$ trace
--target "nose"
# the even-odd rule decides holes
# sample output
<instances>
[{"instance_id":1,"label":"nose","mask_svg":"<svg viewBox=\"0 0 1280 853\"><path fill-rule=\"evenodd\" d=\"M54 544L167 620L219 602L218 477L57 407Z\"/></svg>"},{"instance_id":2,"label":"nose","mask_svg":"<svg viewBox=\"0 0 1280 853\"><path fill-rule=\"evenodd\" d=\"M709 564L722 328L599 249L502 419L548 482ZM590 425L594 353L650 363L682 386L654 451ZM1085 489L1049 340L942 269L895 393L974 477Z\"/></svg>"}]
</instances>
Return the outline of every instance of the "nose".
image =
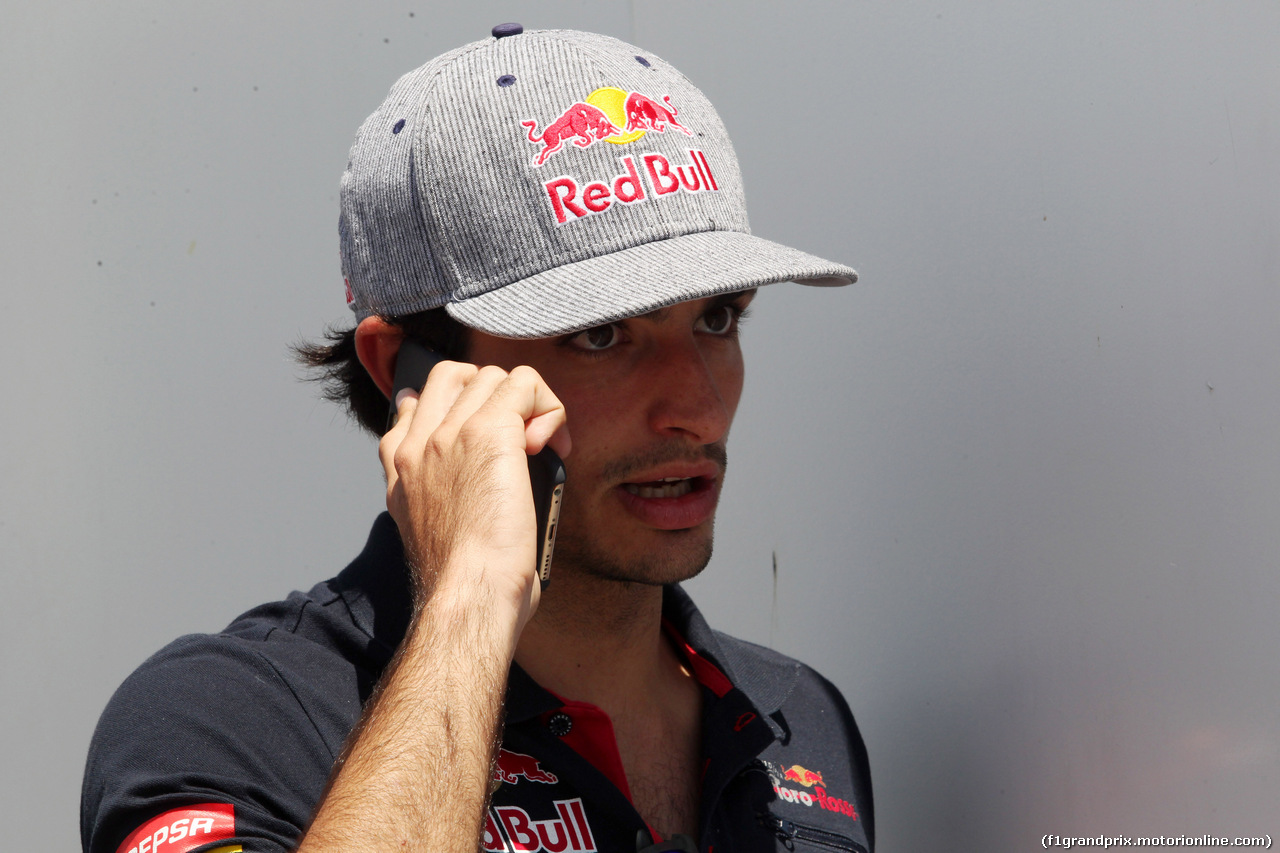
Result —
<instances>
[{"instance_id":1,"label":"nose","mask_svg":"<svg viewBox=\"0 0 1280 853\"><path fill-rule=\"evenodd\" d=\"M648 378L647 387L652 389L648 415L649 426L656 433L665 437L681 437L699 444L712 444L722 441L729 430L741 388L742 376L740 359L728 364L723 358L709 357L691 337L677 343L668 341L654 362L654 374Z\"/></svg>"}]
</instances>

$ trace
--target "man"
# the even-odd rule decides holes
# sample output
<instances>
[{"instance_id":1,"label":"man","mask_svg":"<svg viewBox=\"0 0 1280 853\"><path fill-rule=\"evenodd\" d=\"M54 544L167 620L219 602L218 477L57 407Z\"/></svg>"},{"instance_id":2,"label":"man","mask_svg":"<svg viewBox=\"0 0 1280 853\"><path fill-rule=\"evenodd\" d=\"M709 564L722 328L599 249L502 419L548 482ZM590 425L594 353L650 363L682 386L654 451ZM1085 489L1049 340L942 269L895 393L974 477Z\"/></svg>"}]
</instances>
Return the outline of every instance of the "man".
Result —
<instances>
[{"instance_id":1,"label":"man","mask_svg":"<svg viewBox=\"0 0 1280 853\"><path fill-rule=\"evenodd\" d=\"M708 562L727 437L744 379L737 327L758 286L780 281L846 285L853 270L749 235L736 158L714 108L683 76L652 54L603 36L500 25L488 39L444 55L402 78L358 133L343 181L341 232L344 273L358 325L302 352L367 428L381 433L392 396L395 419L379 444L390 514L378 520L363 553L335 579L247 613L216 637L183 637L147 662L118 691L100 722L86 772L81 828L86 850L152 853L204 850L513 850L530 851L870 849L874 838L866 754L845 703L830 682L781 655L712 632L677 585ZM550 587L537 582L534 504L526 458L549 445L563 457L567 475ZM448 355L421 389L395 393L394 372L406 339Z\"/></svg>"}]
</instances>

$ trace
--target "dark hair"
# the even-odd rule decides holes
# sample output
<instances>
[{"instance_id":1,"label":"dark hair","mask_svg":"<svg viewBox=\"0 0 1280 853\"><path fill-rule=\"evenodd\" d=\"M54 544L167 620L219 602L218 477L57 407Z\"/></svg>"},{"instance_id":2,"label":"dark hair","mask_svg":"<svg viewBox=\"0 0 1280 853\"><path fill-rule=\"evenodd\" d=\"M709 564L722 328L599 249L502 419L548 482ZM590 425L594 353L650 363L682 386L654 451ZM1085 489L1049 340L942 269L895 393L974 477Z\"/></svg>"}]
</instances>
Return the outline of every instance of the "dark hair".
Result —
<instances>
[{"instance_id":1,"label":"dark hair","mask_svg":"<svg viewBox=\"0 0 1280 853\"><path fill-rule=\"evenodd\" d=\"M344 406L349 414L365 429L378 436L385 432L389 402L360 362L356 350L354 328L344 330L331 326L325 329L321 342L302 341L291 347L294 356L310 373L308 379L322 383L324 399ZM402 329L406 337L412 338L453 360L465 360L467 348L467 328L448 315L444 308L437 308L409 315L381 319Z\"/></svg>"}]
</instances>

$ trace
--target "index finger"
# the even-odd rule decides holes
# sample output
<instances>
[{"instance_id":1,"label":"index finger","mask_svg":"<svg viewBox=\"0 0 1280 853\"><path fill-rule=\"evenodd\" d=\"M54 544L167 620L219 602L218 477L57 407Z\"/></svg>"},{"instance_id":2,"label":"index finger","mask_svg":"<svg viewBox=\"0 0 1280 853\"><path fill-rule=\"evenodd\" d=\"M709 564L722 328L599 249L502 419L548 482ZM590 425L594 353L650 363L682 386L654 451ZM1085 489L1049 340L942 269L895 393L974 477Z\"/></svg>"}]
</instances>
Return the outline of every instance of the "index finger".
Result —
<instances>
[{"instance_id":1,"label":"index finger","mask_svg":"<svg viewBox=\"0 0 1280 853\"><path fill-rule=\"evenodd\" d=\"M563 457L569 452L570 446L566 429L567 415L563 403L535 369L528 366L516 366L509 374L505 380L482 406L480 410L504 408L514 411L523 421L527 453L533 454L541 450L553 436L559 434L556 441L557 449Z\"/></svg>"}]
</instances>

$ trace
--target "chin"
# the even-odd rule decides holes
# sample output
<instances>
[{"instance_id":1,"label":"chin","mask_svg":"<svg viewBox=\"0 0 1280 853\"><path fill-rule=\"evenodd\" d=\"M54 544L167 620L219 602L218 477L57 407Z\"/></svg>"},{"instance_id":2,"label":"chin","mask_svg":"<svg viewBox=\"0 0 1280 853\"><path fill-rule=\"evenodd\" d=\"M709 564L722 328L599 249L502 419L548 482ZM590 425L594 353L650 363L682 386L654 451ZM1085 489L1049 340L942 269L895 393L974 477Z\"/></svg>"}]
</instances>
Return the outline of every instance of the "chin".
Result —
<instances>
[{"instance_id":1,"label":"chin","mask_svg":"<svg viewBox=\"0 0 1280 853\"><path fill-rule=\"evenodd\" d=\"M603 543L579 540L575 537L557 540L553 560L565 567L571 566L584 575L604 580L651 585L664 585L686 581L698 575L708 564L712 555L712 537L709 532L687 530L683 531L657 531L660 540L651 547L626 549L607 548Z\"/></svg>"}]
</instances>

